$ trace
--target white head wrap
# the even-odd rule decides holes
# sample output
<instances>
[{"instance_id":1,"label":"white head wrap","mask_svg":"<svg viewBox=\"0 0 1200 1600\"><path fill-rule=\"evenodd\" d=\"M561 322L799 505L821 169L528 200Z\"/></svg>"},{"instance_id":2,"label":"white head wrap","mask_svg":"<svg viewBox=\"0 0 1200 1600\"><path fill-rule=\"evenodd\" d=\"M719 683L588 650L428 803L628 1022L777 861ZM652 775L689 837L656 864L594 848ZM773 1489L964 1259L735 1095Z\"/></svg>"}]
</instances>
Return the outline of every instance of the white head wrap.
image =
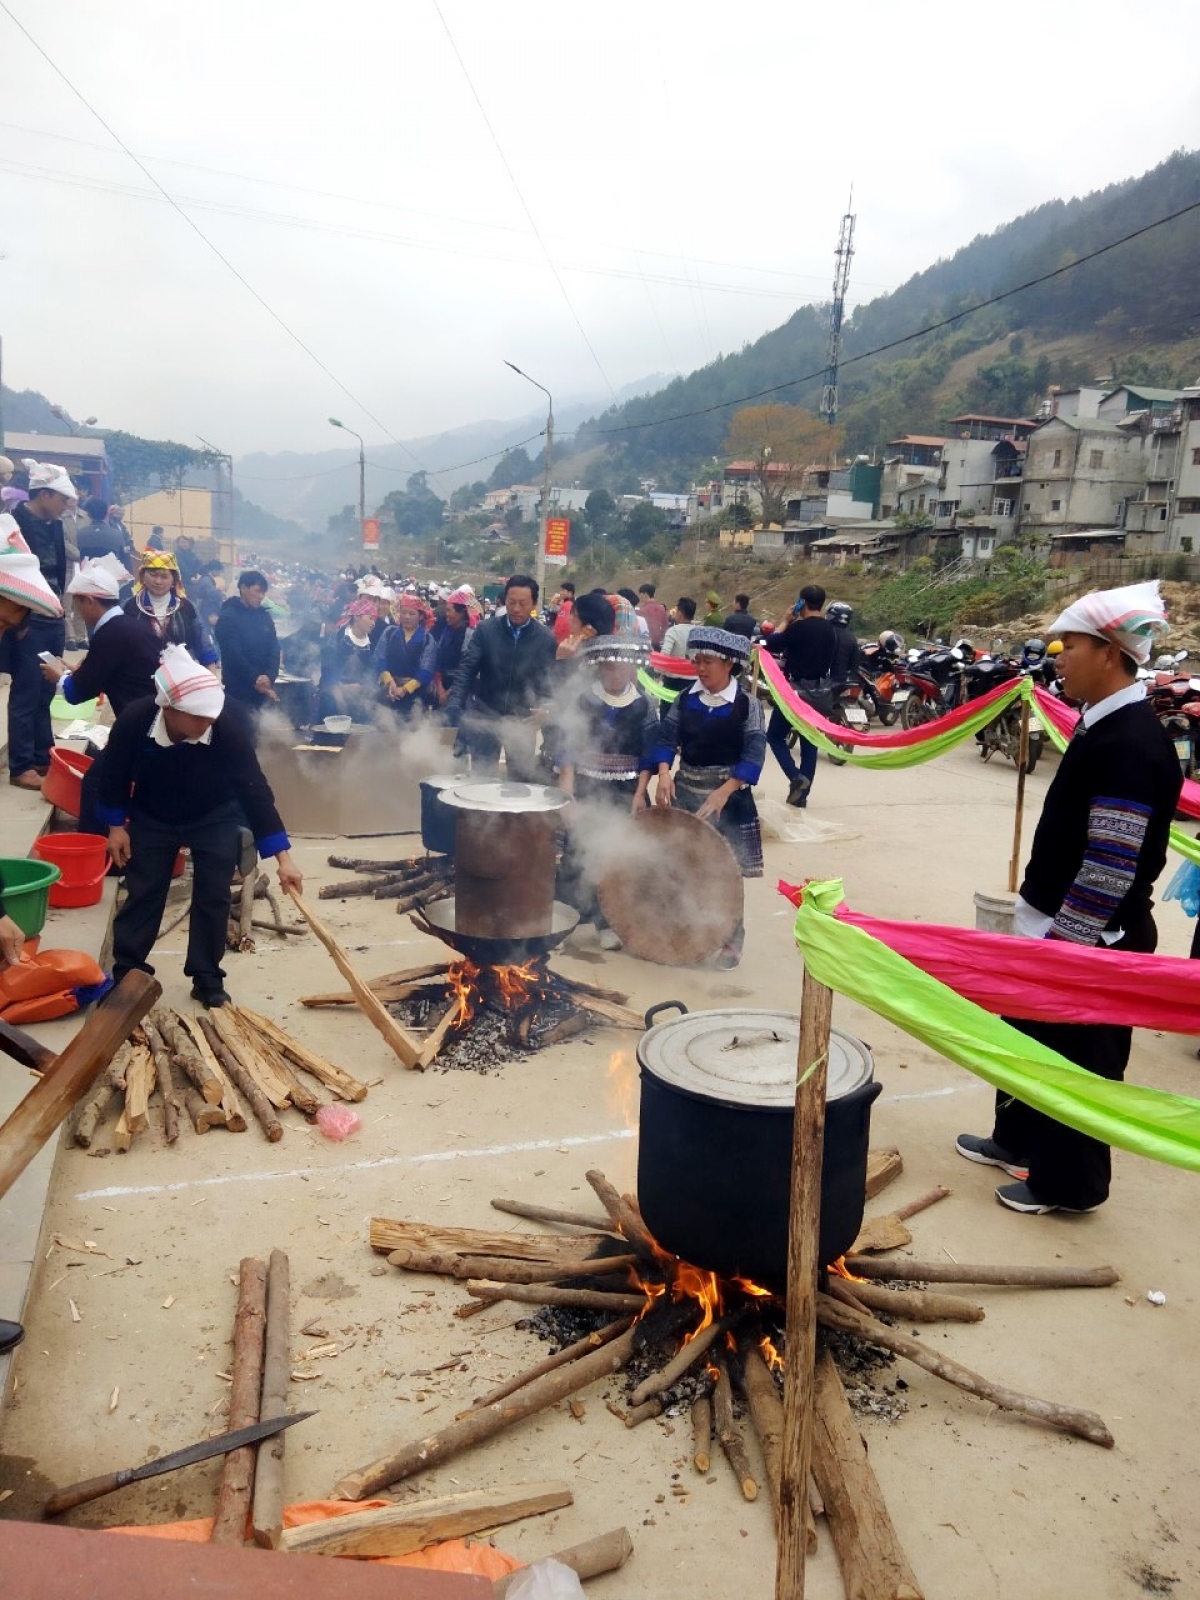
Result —
<instances>
[{"instance_id":1,"label":"white head wrap","mask_svg":"<svg viewBox=\"0 0 1200 1600\"><path fill-rule=\"evenodd\" d=\"M55 463L41 463L25 457L22 463L28 474L31 495L39 490L48 489L61 494L74 501L78 498L76 489L64 467Z\"/></svg>"},{"instance_id":2,"label":"white head wrap","mask_svg":"<svg viewBox=\"0 0 1200 1600\"><path fill-rule=\"evenodd\" d=\"M153 676L157 704L201 717L216 719L220 715L225 703L225 693L216 677L206 668L197 663L184 646L172 644L166 647L160 658L160 666Z\"/></svg>"},{"instance_id":3,"label":"white head wrap","mask_svg":"<svg viewBox=\"0 0 1200 1600\"><path fill-rule=\"evenodd\" d=\"M1115 645L1140 665L1145 665L1153 651L1156 637L1170 631L1157 579L1110 590L1093 592L1073 602L1050 627L1050 633L1083 633Z\"/></svg>"},{"instance_id":4,"label":"white head wrap","mask_svg":"<svg viewBox=\"0 0 1200 1600\"><path fill-rule=\"evenodd\" d=\"M78 571L67 586L66 592L69 596L92 597L110 600L119 600L119 581L102 559L85 559L80 564Z\"/></svg>"},{"instance_id":5,"label":"white head wrap","mask_svg":"<svg viewBox=\"0 0 1200 1600\"><path fill-rule=\"evenodd\" d=\"M63 615L62 605L43 576L38 560L29 550L16 521L8 512L0 515L0 596L10 600L39 616L57 618Z\"/></svg>"}]
</instances>

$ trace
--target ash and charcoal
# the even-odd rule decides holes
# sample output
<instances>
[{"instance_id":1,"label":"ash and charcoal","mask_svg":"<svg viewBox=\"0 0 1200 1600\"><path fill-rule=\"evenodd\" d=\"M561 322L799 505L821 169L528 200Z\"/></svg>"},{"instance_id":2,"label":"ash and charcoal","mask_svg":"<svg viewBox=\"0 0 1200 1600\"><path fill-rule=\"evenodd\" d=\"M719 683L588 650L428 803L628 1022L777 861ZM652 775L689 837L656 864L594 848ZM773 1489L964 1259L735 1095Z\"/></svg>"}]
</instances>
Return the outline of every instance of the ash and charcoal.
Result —
<instances>
[{"instance_id":1,"label":"ash and charcoal","mask_svg":"<svg viewBox=\"0 0 1200 1600\"><path fill-rule=\"evenodd\" d=\"M430 1067L443 1071L463 1070L486 1074L499 1069L504 1063L528 1057L541 1049L555 1029L577 1010L572 1000L552 990L532 1004L510 1010L487 1000L481 1000L475 1013L465 1025L449 1034ZM436 986L387 1007L405 1027L415 1030L431 1030L439 1024L453 998L448 988Z\"/></svg>"}]
</instances>

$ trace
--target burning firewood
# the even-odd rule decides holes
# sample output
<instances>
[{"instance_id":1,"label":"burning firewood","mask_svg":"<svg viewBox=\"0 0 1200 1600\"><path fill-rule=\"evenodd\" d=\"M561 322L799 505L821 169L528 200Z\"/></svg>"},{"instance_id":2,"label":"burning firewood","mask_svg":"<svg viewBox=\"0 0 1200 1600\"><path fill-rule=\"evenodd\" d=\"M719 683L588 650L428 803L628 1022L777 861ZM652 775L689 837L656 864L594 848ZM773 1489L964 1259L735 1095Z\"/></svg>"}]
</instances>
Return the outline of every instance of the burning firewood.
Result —
<instances>
[{"instance_id":1,"label":"burning firewood","mask_svg":"<svg viewBox=\"0 0 1200 1600\"><path fill-rule=\"evenodd\" d=\"M515 1302L547 1306L563 1306L613 1312L645 1310L647 1302L645 1293L631 1294L559 1287L548 1284L522 1284L483 1280L468 1280L465 1286L468 1294L477 1299L488 1301L510 1300Z\"/></svg>"},{"instance_id":2,"label":"burning firewood","mask_svg":"<svg viewBox=\"0 0 1200 1600\"><path fill-rule=\"evenodd\" d=\"M904 1320L930 1323L939 1321L976 1322L984 1320L984 1309L958 1296L930 1292L925 1290L896 1288L855 1279L850 1281L831 1278L830 1289L847 1289L858 1305L872 1312L883 1312Z\"/></svg>"},{"instance_id":3,"label":"burning firewood","mask_svg":"<svg viewBox=\"0 0 1200 1600\"><path fill-rule=\"evenodd\" d=\"M734 1418L730 1380L727 1366L723 1358L719 1358L717 1364L718 1375L713 1390L713 1412L716 1434L745 1499L751 1502L758 1497L758 1485L750 1465L743 1436Z\"/></svg>"},{"instance_id":4,"label":"burning firewood","mask_svg":"<svg viewBox=\"0 0 1200 1600\"><path fill-rule=\"evenodd\" d=\"M716 1319L687 1342L667 1365L643 1381L630 1395L631 1404L638 1405L653 1396L669 1391L687 1371L701 1359L712 1345L741 1320L745 1313L745 1307Z\"/></svg>"},{"instance_id":5,"label":"burning firewood","mask_svg":"<svg viewBox=\"0 0 1200 1600\"><path fill-rule=\"evenodd\" d=\"M635 1255L622 1255L548 1263L522 1262L508 1258L448 1252L425 1251L406 1245L387 1256L388 1263L408 1271L453 1277L461 1280L487 1278L515 1284L551 1283L565 1278L605 1276L626 1270L639 1260Z\"/></svg>"},{"instance_id":6,"label":"burning firewood","mask_svg":"<svg viewBox=\"0 0 1200 1600\"><path fill-rule=\"evenodd\" d=\"M1108 1265L1091 1268L963 1264L951 1262L928 1262L903 1259L884 1260L848 1258L848 1264L854 1273L865 1278L884 1280L896 1278L912 1281L1047 1288L1099 1288L1112 1286L1121 1280L1119 1273Z\"/></svg>"},{"instance_id":7,"label":"burning firewood","mask_svg":"<svg viewBox=\"0 0 1200 1600\"><path fill-rule=\"evenodd\" d=\"M455 1420L461 1420L477 1410L500 1401L538 1379L573 1361L578 1357L596 1350L629 1330L632 1325L632 1318L624 1317L584 1337L473 1401L470 1410L458 1414Z\"/></svg>"},{"instance_id":8,"label":"burning firewood","mask_svg":"<svg viewBox=\"0 0 1200 1600\"><path fill-rule=\"evenodd\" d=\"M637 1253L652 1260L659 1254L655 1242L634 1210L599 1170L593 1169L585 1174L588 1182L600 1200L617 1230Z\"/></svg>"},{"instance_id":9,"label":"burning firewood","mask_svg":"<svg viewBox=\"0 0 1200 1600\"><path fill-rule=\"evenodd\" d=\"M708 1394L696 1397L691 1408L692 1442L692 1457L695 1470L702 1475L707 1475L711 1466L711 1450L713 1427L712 1402Z\"/></svg>"}]
</instances>

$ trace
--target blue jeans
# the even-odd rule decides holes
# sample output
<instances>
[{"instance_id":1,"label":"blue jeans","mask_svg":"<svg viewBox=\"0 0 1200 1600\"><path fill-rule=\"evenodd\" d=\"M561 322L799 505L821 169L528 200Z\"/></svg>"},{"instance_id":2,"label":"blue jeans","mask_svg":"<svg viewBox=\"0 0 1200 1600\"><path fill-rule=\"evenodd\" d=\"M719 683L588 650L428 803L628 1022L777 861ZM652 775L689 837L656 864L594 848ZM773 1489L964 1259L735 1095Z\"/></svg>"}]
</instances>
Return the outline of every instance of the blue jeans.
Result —
<instances>
[{"instance_id":1,"label":"blue jeans","mask_svg":"<svg viewBox=\"0 0 1200 1600\"><path fill-rule=\"evenodd\" d=\"M8 705L8 763L10 776L15 777L33 769L47 766L54 743L49 707L56 687L42 678L38 653L46 650L61 658L65 646L65 623L48 618L31 617L21 632L10 631L5 640L5 663L11 675Z\"/></svg>"},{"instance_id":2,"label":"blue jeans","mask_svg":"<svg viewBox=\"0 0 1200 1600\"><path fill-rule=\"evenodd\" d=\"M798 765L786 739L791 730L791 725L777 706L773 711L767 729L766 740L789 784L794 783L799 776L807 777L811 786L816 770L818 754L817 746L802 736L799 740L800 759Z\"/></svg>"}]
</instances>

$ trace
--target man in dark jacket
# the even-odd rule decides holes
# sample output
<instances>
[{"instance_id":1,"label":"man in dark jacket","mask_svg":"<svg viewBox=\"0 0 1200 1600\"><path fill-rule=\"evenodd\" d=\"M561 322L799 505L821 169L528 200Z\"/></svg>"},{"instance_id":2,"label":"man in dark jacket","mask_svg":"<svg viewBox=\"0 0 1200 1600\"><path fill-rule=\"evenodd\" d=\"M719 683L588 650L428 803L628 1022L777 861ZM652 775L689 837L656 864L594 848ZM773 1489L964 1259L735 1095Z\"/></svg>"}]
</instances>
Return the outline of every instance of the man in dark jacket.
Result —
<instances>
[{"instance_id":1,"label":"man in dark jacket","mask_svg":"<svg viewBox=\"0 0 1200 1600\"><path fill-rule=\"evenodd\" d=\"M723 625L725 630L749 639L753 638L758 622L749 612L750 597L745 594L739 594L735 596L735 611L726 617Z\"/></svg>"},{"instance_id":2,"label":"man in dark jacket","mask_svg":"<svg viewBox=\"0 0 1200 1600\"><path fill-rule=\"evenodd\" d=\"M64 621L32 614L26 626L5 635L3 665L11 675L8 704L8 759L10 783L17 787L40 790L54 743L49 709L54 687L43 679L39 657L44 651L60 658L66 645ZM66 550L62 516L78 498L66 470L52 463L24 462L29 475L29 499L15 506L12 513L31 553L36 557L43 577L57 599L61 602L66 586Z\"/></svg>"},{"instance_id":3,"label":"man in dark jacket","mask_svg":"<svg viewBox=\"0 0 1200 1600\"><path fill-rule=\"evenodd\" d=\"M836 647L835 628L822 613L826 598L824 588L810 584L800 591L798 611L782 631L771 636L766 646L771 654L782 658L786 676L807 702L824 714L830 711L829 683ZM772 712L767 732L767 742L789 782L788 804L805 808L816 770L818 750L811 741L800 738L800 764L796 763L787 742L790 725L778 706Z\"/></svg>"},{"instance_id":4,"label":"man in dark jacket","mask_svg":"<svg viewBox=\"0 0 1200 1600\"><path fill-rule=\"evenodd\" d=\"M254 752L252 730L243 708L228 700L214 675L194 661L183 646L168 645L154 679L155 694L132 703L114 724L105 753L97 812L109 831L109 850L116 867L125 870L127 898L113 923L113 977L117 981L132 968L154 973L147 959L157 939L176 855L183 846L190 850L194 875L185 973L193 979L192 996L210 1008L228 1003L221 963L231 902L231 878L239 860L242 819L249 825L261 857L276 856L281 888L302 888L302 876L291 860L290 842Z\"/></svg>"},{"instance_id":5,"label":"man in dark jacket","mask_svg":"<svg viewBox=\"0 0 1200 1600\"><path fill-rule=\"evenodd\" d=\"M508 778L535 782L538 772L536 750L538 730L548 708L556 646L552 632L532 616L538 600L538 583L526 574L509 577L503 592L503 612L477 625L465 647L446 708L448 723L462 726L475 767L495 768L503 748Z\"/></svg>"},{"instance_id":6,"label":"man in dark jacket","mask_svg":"<svg viewBox=\"0 0 1200 1600\"><path fill-rule=\"evenodd\" d=\"M268 579L259 571L247 570L238 578L238 595L224 601L216 625L216 638L221 657L223 684L228 695L252 713L257 713L267 704L279 701L274 686L280 663L280 650L273 619L263 605L268 586Z\"/></svg>"},{"instance_id":7,"label":"man in dark jacket","mask_svg":"<svg viewBox=\"0 0 1200 1600\"><path fill-rule=\"evenodd\" d=\"M85 560L66 591L88 633L88 652L78 667L71 671L62 660L52 659L42 664L42 672L47 681L56 686L66 703L77 706L104 694L118 717L130 703L151 691L162 648L154 633L124 611L119 599L119 583L109 567L100 561Z\"/></svg>"}]
</instances>

